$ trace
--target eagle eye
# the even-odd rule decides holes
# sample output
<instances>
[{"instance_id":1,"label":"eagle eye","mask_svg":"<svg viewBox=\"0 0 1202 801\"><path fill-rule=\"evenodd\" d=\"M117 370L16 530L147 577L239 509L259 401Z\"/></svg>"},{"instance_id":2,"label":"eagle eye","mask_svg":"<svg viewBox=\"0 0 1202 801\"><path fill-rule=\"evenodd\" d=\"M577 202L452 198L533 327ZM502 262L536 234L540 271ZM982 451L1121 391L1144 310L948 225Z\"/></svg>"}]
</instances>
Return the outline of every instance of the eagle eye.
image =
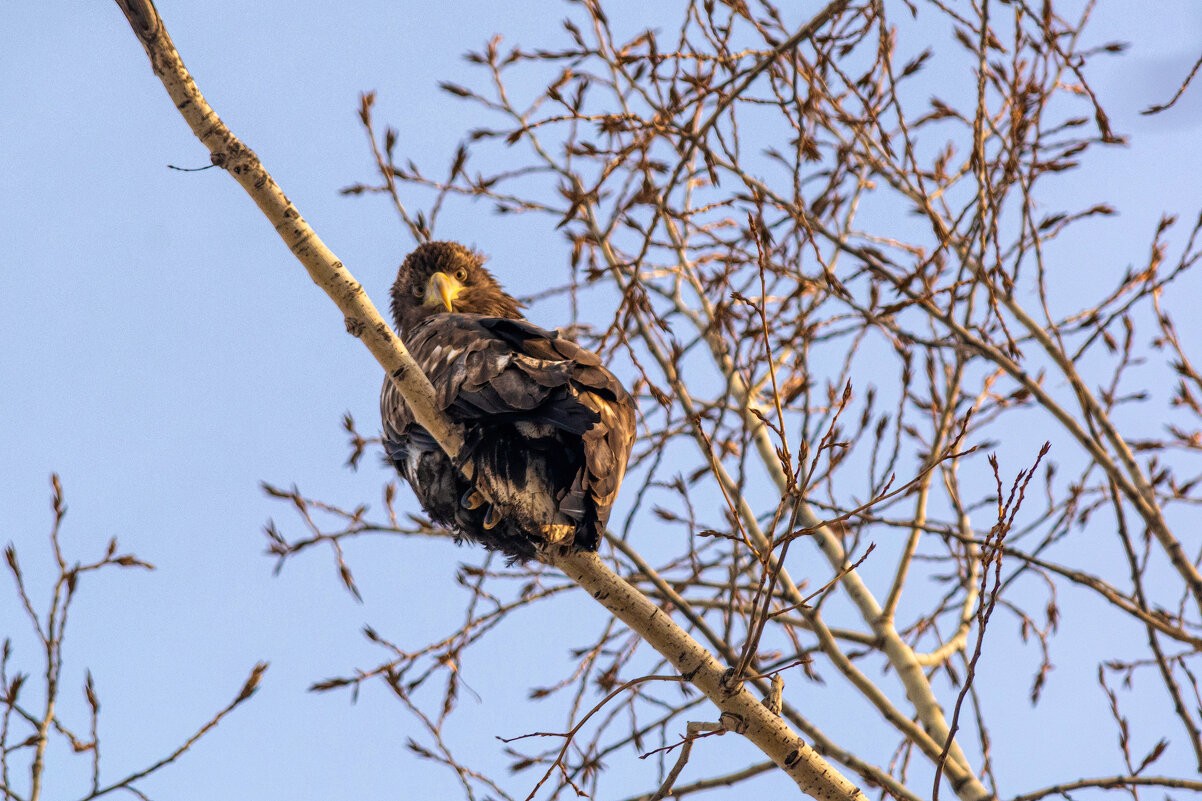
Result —
<instances>
[{"instance_id":1,"label":"eagle eye","mask_svg":"<svg viewBox=\"0 0 1202 801\"><path fill-rule=\"evenodd\" d=\"M461 268L456 271L455 276L456 280L462 282L466 280L466 271Z\"/></svg>"},{"instance_id":2,"label":"eagle eye","mask_svg":"<svg viewBox=\"0 0 1202 801\"><path fill-rule=\"evenodd\" d=\"M420 298L424 296L424 289L420 286L414 286L412 290L414 297Z\"/></svg>"}]
</instances>

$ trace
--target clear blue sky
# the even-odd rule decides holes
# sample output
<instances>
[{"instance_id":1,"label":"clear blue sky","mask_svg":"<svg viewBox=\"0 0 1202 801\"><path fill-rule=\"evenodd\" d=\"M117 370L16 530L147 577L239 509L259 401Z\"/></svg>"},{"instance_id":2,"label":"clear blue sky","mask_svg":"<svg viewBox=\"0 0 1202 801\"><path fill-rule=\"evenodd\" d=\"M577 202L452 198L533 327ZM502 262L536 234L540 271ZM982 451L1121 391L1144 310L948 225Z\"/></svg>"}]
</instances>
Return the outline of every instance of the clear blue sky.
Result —
<instances>
[{"instance_id":1,"label":"clear blue sky","mask_svg":"<svg viewBox=\"0 0 1202 801\"><path fill-rule=\"evenodd\" d=\"M287 508L262 496L258 481L298 485L310 495L345 504L376 503L384 474L373 455L357 474L341 469L346 449L338 418L349 409L369 432L376 428L379 369L236 184L220 170L184 174L165 166L204 167L208 158L168 100L123 16L113 3L5 3L0 13L0 539L16 543L38 600L47 595L50 472L62 474L69 508L63 540L74 559L96 558L109 537L159 567L154 573L109 571L83 582L67 643L66 714L84 729L83 668L91 668L101 697L105 771L113 779L160 757L234 695L254 661L272 661L260 694L182 760L143 786L155 799L457 797L452 775L416 761L402 748L415 723L375 685L352 707L346 694L306 694L310 682L372 664L380 655L358 632L369 621L410 645L453 629L461 615L452 577L458 563L476 556L440 542L353 546L353 567L367 603L359 605L340 586L324 553L292 561L275 579L260 530L269 516L296 532ZM438 80L476 81L460 54L496 33L530 45L556 41L567 6L557 2L423 4L407 2L271 4L162 0L158 5L185 61L213 106L241 139L254 148L293 201L380 304L410 241L385 201L340 197L339 188L372 177L373 165L356 114L358 92L378 90L377 118L401 129L400 149L420 164L442 166L473 121L470 107L436 90ZM1135 136L1131 154L1094 162L1092 191L1100 199L1122 192L1122 211L1107 239L1146 242L1162 210L1194 215L1202 200L1196 145L1202 109L1198 87L1171 113L1146 121L1134 112L1169 95L1197 56L1202 36L1202 6L1182 0L1155 4L1103 3L1094 37L1134 41L1131 58L1093 73L1118 130ZM563 272L562 240L535 224L492 217L485 206L456 206L436 233L473 244L493 256L493 270L518 295ZM545 651L510 655L467 676L484 701L456 727L465 741L496 751L494 738L558 724L523 699L526 683L503 672L564 654L549 642ZM38 657L6 577L0 584L0 634L14 637L20 669L36 669ZM48 798L72 797L88 764L54 750ZM610 14L620 29L654 25L646 3L619 3ZM540 234L548 244L535 266L521 256Z\"/></svg>"}]
</instances>

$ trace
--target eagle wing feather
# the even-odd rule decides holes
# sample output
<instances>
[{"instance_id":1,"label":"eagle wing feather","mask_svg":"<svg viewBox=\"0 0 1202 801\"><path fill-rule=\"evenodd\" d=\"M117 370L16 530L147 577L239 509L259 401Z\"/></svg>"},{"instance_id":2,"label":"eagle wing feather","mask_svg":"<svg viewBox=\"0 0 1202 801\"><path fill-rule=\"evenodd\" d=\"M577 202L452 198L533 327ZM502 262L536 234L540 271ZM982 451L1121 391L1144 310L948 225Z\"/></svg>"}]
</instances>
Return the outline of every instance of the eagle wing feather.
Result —
<instances>
[{"instance_id":1,"label":"eagle wing feather","mask_svg":"<svg viewBox=\"0 0 1202 801\"><path fill-rule=\"evenodd\" d=\"M595 549L610 514L635 436L634 402L595 354L565 338L522 320L463 314L437 314L426 319L407 337L409 348L436 389L440 405L454 421L465 425L465 451L460 458L471 461L486 488L506 513L501 525L484 526L484 510L466 508L459 498L473 489L414 419L402 398L387 379L380 398L387 456L411 484L431 517L461 534L522 560L533 555L537 542L568 540L580 548Z\"/></svg>"}]
</instances>

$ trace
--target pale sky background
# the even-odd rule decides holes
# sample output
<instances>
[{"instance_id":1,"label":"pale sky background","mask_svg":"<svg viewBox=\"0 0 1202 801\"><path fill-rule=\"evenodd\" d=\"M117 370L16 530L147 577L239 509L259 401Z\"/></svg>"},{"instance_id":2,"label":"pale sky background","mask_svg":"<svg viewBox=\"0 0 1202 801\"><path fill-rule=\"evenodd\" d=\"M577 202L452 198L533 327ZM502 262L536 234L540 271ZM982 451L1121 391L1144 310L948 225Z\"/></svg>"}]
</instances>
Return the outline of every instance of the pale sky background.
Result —
<instances>
[{"instance_id":1,"label":"pale sky background","mask_svg":"<svg viewBox=\"0 0 1202 801\"><path fill-rule=\"evenodd\" d=\"M165 166L203 167L209 159L170 103L119 9L109 2L43 2L0 5L0 540L15 542L38 605L48 596L49 473L62 474L69 510L62 538L71 558L93 560L110 537L159 568L153 572L111 570L83 580L68 634L64 713L84 730L83 669L91 669L101 698L104 775L111 780L160 758L233 696L256 660L272 661L259 694L174 765L141 786L160 800L459 797L453 774L413 758L403 746L417 724L379 685L369 685L354 706L346 694L311 695L308 684L380 658L358 631L367 622L411 646L453 629L461 615L453 571L476 554L433 541L352 545L350 557L366 603L358 604L342 589L325 552L293 559L276 578L260 529L270 516L292 534L300 529L286 507L259 490L261 479L346 505L377 503L384 472L373 454L358 473L347 472L340 416L349 409L368 433L376 431L380 370L360 343L345 334L338 310L310 281L238 185L221 170L182 174ZM460 55L496 33L530 46L561 41L564 3L386 2L279 4L164 0L158 6L188 67L219 114L250 147L380 306L410 241L384 199L343 198L338 189L373 177L373 164L356 113L360 91L378 90L377 120L400 128L400 149L420 164L443 167L463 133L477 124L472 107L436 90L438 81L479 82ZM1094 158L1074 190L1119 201L1121 212L1080 265L1082 281L1117 242L1139 259L1162 211L1193 219L1202 203L1198 148L1202 85L1169 113L1148 121L1135 112L1170 96L1202 47L1202 6L1188 0L1144 4L1103 1L1091 38L1133 42L1130 57L1098 66L1092 75L1117 130L1133 136L1131 149ZM549 222L497 219L486 206L450 206L437 232L491 253L493 270L515 295L562 275L568 254ZM494 663L470 666L466 678L484 700L452 728L503 764L494 738L561 724L524 700L525 670L540 659L562 659L567 646L543 636L544 650L498 655ZM37 670L38 656L6 574L0 582L0 635L14 637L16 669ZM47 798L76 798L89 764L55 748ZM655 3L606 3L618 31L657 25ZM633 753L610 757L613 770L635 769ZM1080 687L1095 705L1097 687Z\"/></svg>"}]
</instances>

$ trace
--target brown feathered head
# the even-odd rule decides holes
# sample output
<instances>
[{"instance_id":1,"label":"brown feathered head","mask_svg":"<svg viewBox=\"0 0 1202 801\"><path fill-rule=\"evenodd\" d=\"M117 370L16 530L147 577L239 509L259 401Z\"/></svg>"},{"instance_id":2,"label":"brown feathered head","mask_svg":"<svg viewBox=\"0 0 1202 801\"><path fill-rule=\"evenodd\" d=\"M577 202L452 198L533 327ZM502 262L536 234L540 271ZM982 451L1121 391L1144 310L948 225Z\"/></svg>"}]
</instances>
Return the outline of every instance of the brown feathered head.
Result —
<instances>
[{"instance_id":1,"label":"brown feathered head","mask_svg":"<svg viewBox=\"0 0 1202 801\"><path fill-rule=\"evenodd\" d=\"M418 323L431 316L442 313L464 313L523 320L520 304L503 290L489 271L483 267L484 257L459 244L452 242L429 242L422 244L404 259L391 290L391 308L394 322L402 336L409 334Z\"/></svg>"}]
</instances>

